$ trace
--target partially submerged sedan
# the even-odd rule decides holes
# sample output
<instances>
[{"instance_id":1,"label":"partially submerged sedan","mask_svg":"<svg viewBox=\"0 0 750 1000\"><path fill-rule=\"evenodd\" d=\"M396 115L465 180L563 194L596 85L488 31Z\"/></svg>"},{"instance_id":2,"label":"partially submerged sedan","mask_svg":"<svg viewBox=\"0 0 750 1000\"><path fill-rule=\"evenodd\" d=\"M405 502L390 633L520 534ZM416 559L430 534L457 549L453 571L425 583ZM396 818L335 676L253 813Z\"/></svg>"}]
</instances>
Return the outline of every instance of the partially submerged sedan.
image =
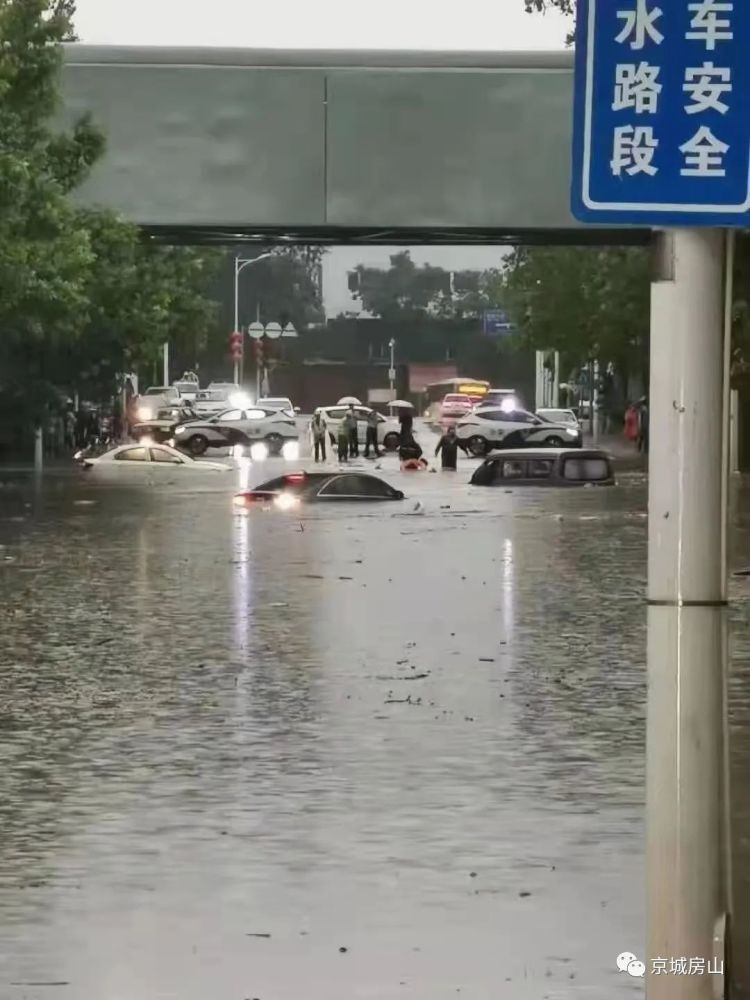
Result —
<instances>
[{"instance_id":1,"label":"partially submerged sedan","mask_svg":"<svg viewBox=\"0 0 750 1000\"><path fill-rule=\"evenodd\" d=\"M116 447L97 456L91 456L81 453L80 463L85 470L119 474L127 477L149 470L155 472L173 470L171 471L206 473L229 472L232 467L219 463L197 461L168 445L141 441L140 443L123 445Z\"/></svg>"},{"instance_id":2,"label":"partially submerged sedan","mask_svg":"<svg viewBox=\"0 0 750 1000\"><path fill-rule=\"evenodd\" d=\"M362 473L317 472L309 473L301 471L281 476L235 496L234 501L237 506L251 506L257 503L273 503L282 508L294 506L301 502L375 502L404 500L404 494L377 477Z\"/></svg>"},{"instance_id":3,"label":"partially submerged sedan","mask_svg":"<svg viewBox=\"0 0 750 1000\"><path fill-rule=\"evenodd\" d=\"M615 484L614 471L611 458L604 452L596 449L532 449L521 448L492 452L475 471L470 483L477 486L497 486L514 487L519 485L565 487L593 485L610 486Z\"/></svg>"}]
</instances>

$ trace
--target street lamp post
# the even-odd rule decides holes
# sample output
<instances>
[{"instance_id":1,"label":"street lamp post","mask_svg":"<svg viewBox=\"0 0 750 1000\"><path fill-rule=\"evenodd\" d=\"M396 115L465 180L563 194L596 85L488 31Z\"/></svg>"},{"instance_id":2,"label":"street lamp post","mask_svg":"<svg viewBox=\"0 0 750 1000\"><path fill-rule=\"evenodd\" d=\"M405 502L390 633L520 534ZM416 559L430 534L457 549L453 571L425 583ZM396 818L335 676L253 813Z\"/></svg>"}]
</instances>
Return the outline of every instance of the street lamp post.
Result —
<instances>
[{"instance_id":1,"label":"street lamp post","mask_svg":"<svg viewBox=\"0 0 750 1000\"><path fill-rule=\"evenodd\" d=\"M270 258L273 254L268 252L253 258L241 258L237 255L234 260L234 333L239 332L239 276L241 271L246 267L265 259ZM234 361L234 382L239 384L239 358Z\"/></svg>"},{"instance_id":2,"label":"street lamp post","mask_svg":"<svg viewBox=\"0 0 750 1000\"><path fill-rule=\"evenodd\" d=\"M396 340L392 337L389 342L390 354L389 384L390 386L391 398L394 398L395 386L395 352Z\"/></svg>"}]
</instances>

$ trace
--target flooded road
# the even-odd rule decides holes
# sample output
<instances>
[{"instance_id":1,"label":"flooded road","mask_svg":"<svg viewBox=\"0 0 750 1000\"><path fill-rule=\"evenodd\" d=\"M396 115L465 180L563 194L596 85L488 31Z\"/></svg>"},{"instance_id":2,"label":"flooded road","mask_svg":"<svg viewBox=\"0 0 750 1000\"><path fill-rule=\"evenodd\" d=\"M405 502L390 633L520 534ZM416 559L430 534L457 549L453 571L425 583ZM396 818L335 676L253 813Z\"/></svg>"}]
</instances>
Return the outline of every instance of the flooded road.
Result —
<instances>
[{"instance_id":1,"label":"flooded road","mask_svg":"<svg viewBox=\"0 0 750 1000\"><path fill-rule=\"evenodd\" d=\"M635 474L614 490L484 490L467 488L468 472L401 475L390 458L380 473L411 498L402 504L290 512L232 509L235 480L119 488L53 472L41 481L0 473L0 577L3 605L0 708L0 997L54 1000L352 1000L624 997L642 995L643 985L616 971L618 952L644 952L645 482ZM732 681L736 783L742 785L750 753L750 657L743 633L750 582L735 581L735 671ZM750 891L746 880L750 795L740 787L736 802L738 912ZM735 562L750 565L745 500L736 519Z\"/></svg>"}]
</instances>

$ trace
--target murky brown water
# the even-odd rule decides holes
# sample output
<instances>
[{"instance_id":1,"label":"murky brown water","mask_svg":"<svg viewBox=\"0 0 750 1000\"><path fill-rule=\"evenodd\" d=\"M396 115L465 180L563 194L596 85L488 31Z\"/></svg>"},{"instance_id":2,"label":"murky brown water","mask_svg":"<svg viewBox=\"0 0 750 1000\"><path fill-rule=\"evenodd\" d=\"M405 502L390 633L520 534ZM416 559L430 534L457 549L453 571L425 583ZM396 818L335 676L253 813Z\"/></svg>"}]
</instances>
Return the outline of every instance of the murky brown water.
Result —
<instances>
[{"instance_id":1,"label":"murky brown water","mask_svg":"<svg viewBox=\"0 0 750 1000\"><path fill-rule=\"evenodd\" d=\"M350 1000L622 997L642 993L642 985L616 972L617 953L644 950L643 827L646 487L637 475L611 491L469 490L461 473L405 478L406 490L424 505L308 511L303 515L233 511L230 483L113 489L66 475L50 475L36 488L32 480L9 476L0 488L0 581L3 598L0 717L0 997L66 1000ZM750 753L750 655L739 631L732 695L738 768ZM750 793L736 795L738 911L750 897L746 864ZM744 623L750 583L738 582L734 618ZM738 520L736 559L750 552L742 519Z\"/></svg>"}]
</instances>

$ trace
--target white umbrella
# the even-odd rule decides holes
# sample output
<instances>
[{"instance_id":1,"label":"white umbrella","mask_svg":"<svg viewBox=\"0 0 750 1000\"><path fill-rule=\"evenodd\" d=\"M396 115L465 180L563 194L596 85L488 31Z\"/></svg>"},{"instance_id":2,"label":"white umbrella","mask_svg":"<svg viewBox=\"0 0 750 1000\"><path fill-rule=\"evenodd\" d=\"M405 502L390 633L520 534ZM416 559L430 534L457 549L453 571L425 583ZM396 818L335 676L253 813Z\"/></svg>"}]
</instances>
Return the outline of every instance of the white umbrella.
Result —
<instances>
[{"instance_id":1,"label":"white umbrella","mask_svg":"<svg viewBox=\"0 0 750 1000\"><path fill-rule=\"evenodd\" d=\"M415 408L411 402L403 400L393 400L388 403L389 408L411 409Z\"/></svg>"},{"instance_id":2,"label":"white umbrella","mask_svg":"<svg viewBox=\"0 0 750 1000\"><path fill-rule=\"evenodd\" d=\"M360 400L355 397L351 396L346 396L339 399L337 406L338 405L353 405L357 406L362 405Z\"/></svg>"}]
</instances>

